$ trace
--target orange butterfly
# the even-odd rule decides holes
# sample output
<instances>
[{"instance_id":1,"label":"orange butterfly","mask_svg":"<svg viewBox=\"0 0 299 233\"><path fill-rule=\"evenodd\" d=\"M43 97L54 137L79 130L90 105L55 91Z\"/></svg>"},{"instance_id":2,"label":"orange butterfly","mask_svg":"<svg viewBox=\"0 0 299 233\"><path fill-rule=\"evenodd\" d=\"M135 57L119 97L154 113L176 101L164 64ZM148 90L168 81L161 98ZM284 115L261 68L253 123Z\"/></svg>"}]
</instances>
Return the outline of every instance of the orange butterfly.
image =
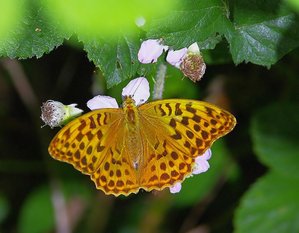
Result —
<instances>
[{"instance_id":1,"label":"orange butterfly","mask_svg":"<svg viewBox=\"0 0 299 233\"><path fill-rule=\"evenodd\" d=\"M214 141L230 132L236 124L236 119L232 114L209 103L195 100L177 99L169 99L159 100L137 106L132 96L126 96L122 108L106 108L92 111L72 121L61 129L51 142L48 149L51 156L55 159L69 163L84 174L90 175L97 188L108 194L118 195L122 194L126 196L132 193L137 193L141 188L147 191L156 190L161 190L182 181L191 174L195 164L195 158L202 154L211 147Z\"/></svg>"}]
</instances>

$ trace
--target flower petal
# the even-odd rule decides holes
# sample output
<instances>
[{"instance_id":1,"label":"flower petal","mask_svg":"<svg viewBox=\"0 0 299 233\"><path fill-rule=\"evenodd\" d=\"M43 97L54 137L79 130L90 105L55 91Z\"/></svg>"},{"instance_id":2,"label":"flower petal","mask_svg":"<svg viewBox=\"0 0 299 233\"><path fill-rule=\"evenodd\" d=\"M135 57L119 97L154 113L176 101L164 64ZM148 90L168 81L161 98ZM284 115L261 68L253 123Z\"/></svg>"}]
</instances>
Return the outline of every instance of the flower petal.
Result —
<instances>
[{"instance_id":1,"label":"flower petal","mask_svg":"<svg viewBox=\"0 0 299 233\"><path fill-rule=\"evenodd\" d=\"M207 171L210 167L209 163L205 160L197 160L196 163L195 167L193 169L192 174L194 174L194 175L202 173Z\"/></svg>"},{"instance_id":2,"label":"flower petal","mask_svg":"<svg viewBox=\"0 0 299 233\"><path fill-rule=\"evenodd\" d=\"M178 68L179 68L182 61L184 57L187 53L187 48L183 48L179 50L169 50L166 58L166 61L172 65Z\"/></svg>"},{"instance_id":3,"label":"flower petal","mask_svg":"<svg viewBox=\"0 0 299 233\"><path fill-rule=\"evenodd\" d=\"M129 82L126 87L124 87L122 91L122 95L123 97L128 96L133 96L131 97L135 100L135 104L138 105L145 103L148 99L150 95L149 86L149 84L146 78L142 77L140 77L135 79L134 79Z\"/></svg>"},{"instance_id":4,"label":"flower petal","mask_svg":"<svg viewBox=\"0 0 299 233\"><path fill-rule=\"evenodd\" d=\"M159 58L163 51L164 50L166 51L168 48L168 46L165 46L160 43L160 40L154 39L151 39L147 40L142 43L140 48L138 52L138 59L140 62L145 64L157 62L158 57Z\"/></svg>"},{"instance_id":5,"label":"flower petal","mask_svg":"<svg viewBox=\"0 0 299 233\"><path fill-rule=\"evenodd\" d=\"M83 112L83 110L76 107L78 105L76 104L71 104L69 105L64 105L64 106L66 113L66 118L64 120L67 118L71 118L76 117L82 114Z\"/></svg>"},{"instance_id":6,"label":"flower petal","mask_svg":"<svg viewBox=\"0 0 299 233\"><path fill-rule=\"evenodd\" d=\"M182 187L181 183L179 182L178 182L171 187L169 187L171 193L175 194L176 193L180 192L180 191Z\"/></svg>"},{"instance_id":7,"label":"flower petal","mask_svg":"<svg viewBox=\"0 0 299 233\"><path fill-rule=\"evenodd\" d=\"M119 107L115 99L109 96L103 96L99 95L94 97L87 102L87 105L90 110L93 110L105 108L117 108Z\"/></svg>"},{"instance_id":8,"label":"flower petal","mask_svg":"<svg viewBox=\"0 0 299 233\"><path fill-rule=\"evenodd\" d=\"M199 157L203 159L208 160L211 158L212 154L212 153L211 149L207 149L203 155L199 156Z\"/></svg>"},{"instance_id":9,"label":"flower petal","mask_svg":"<svg viewBox=\"0 0 299 233\"><path fill-rule=\"evenodd\" d=\"M200 54L200 50L198 45L196 41L195 43L191 44L188 48L188 53Z\"/></svg>"},{"instance_id":10,"label":"flower petal","mask_svg":"<svg viewBox=\"0 0 299 233\"><path fill-rule=\"evenodd\" d=\"M212 152L211 151L209 148L204 154L199 156L195 158L195 165L193 169L192 174L199 174L207 171L210 167L208 161L211 157Z\"/></svg>"}]
</instances>

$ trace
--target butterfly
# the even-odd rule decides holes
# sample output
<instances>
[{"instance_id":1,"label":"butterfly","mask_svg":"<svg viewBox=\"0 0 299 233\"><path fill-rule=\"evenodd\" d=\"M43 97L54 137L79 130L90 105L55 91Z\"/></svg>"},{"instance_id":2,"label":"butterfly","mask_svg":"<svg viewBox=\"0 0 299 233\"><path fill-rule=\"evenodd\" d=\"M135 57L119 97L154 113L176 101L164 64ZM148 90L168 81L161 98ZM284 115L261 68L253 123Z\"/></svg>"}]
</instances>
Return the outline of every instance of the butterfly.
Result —
<instances>
[{"instance_id":1,"label":"butterfly","mask_svg":"<svg viewBox=\"0 0 299 233\"><path fill-rule=\"evenodd\" d=\"M136 193L141 189L148 191L161 190L182 181L191 174L194 167L196 157L202 154L211 147L214 141L230 132L236 124L236 119L232 114L214 105L202 101L183 99L167 99L155 101L136 106L132 96L126 96L122 108L109 108L94 110L79 117L69 123L58 132L49 145L48 151L53 158L71 164L78 170L91 177L97 188L108 194L118 196L122 194L126 196L132 193Z\"/></svg>"}]
</instances>

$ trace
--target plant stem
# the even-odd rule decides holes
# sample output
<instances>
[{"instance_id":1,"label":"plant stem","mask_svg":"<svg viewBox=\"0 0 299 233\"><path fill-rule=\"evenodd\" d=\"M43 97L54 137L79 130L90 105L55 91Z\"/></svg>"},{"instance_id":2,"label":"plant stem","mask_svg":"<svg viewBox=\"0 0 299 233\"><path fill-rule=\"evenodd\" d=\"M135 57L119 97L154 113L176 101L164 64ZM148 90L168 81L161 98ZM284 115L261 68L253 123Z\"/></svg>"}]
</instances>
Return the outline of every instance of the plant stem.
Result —
<instances>
[{"instance_id":1,"label":"plant stem","mask_svg":"<svg viewBox=\"0 0 299 233\"><path fill-rule=\"evenodd\" d=\"M162 99L164 89L165 75L166 77L167 66L163 63L161 63L158 67L158 68L155 81L153 92L153 100Z\"/></svg>"}]
</instances>

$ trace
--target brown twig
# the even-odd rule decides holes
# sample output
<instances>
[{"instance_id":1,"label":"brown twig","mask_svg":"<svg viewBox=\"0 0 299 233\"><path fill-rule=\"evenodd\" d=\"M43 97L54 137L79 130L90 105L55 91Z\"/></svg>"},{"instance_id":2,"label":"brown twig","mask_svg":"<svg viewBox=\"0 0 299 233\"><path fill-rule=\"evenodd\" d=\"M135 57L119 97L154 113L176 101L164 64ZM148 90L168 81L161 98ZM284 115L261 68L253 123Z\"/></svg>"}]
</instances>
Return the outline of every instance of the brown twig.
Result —
<instances>
[{"instance_id":1,"label":"brown twig","mask_svg":"<svg viewBox=\"0 0 299 233\"><path fill-rule=\"evenodd\" d=\"M58 233L69 233L71 232L68 215L66 205L65 199L60 186L59 182L53 179L51 179L51 198L55 213L56 231Z\"/></svg>"},{"instance_id":2,"label":"brown twig","mask_svg":"<svg viewBox=\"0 0 299 233\"><path fill-rule=\"evenodd\" d=\"M38 103L37 98L30 84L22 67L18 61L17 60L9 59L3 59L1 62L3 66L7 71L21 99L24 103L26 106L31 112L36 110L37 109Z\"/></svg>"}]
</instances>

